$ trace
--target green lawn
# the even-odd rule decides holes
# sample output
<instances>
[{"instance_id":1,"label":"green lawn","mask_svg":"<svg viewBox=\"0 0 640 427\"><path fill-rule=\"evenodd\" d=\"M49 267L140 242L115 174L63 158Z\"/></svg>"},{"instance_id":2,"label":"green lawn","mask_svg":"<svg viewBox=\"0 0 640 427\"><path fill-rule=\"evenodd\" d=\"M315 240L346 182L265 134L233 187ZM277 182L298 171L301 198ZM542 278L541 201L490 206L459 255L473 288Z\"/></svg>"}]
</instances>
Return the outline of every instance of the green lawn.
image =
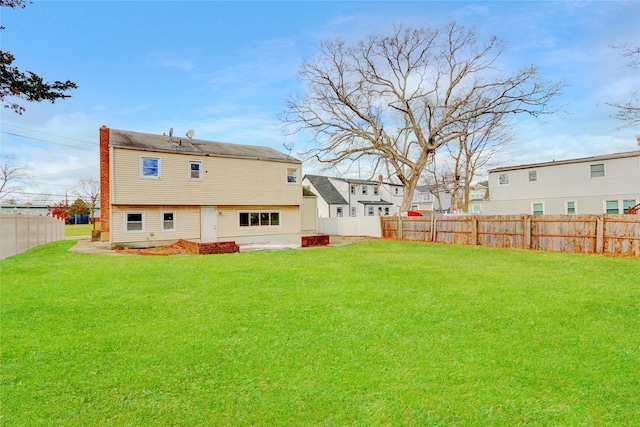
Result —
<instances>
[{"instance_id":1,"label":"green lawn","mask_svg":"<svg viewBox=\"0 0 640 427\"><path fill-rule=\"evenodd\" d=\"M68 237L90 236L93 229L93 224L65 224L65 236Z\"/></svg>"},{"instance_id":2,"label":"green lawn","mask_svg":"<svg viewBox=\"0 0 640 427\"><path fill-rule=\"evenodd\" d=\"M127 426L382 426L631 426L640 425L640 259L631 259L378 240L344 247L206 256L146 257L93 256L66 252L74 241L61 241L0 261L2 326L1 391L2 425Z\"/></svg>"}]
</instances>

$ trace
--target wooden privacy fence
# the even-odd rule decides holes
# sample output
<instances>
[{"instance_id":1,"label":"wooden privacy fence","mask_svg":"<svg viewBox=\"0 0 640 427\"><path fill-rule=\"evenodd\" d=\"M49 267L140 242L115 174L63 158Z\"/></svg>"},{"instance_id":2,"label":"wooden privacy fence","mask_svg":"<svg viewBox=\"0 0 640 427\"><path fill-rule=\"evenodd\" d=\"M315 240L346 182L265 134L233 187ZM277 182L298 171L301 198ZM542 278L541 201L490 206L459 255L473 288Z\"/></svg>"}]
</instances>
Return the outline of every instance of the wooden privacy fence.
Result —
<instances>
[{"instance_id":1,"label":"wooden privacy fence","mask_svg":"<svg viewBox=\"0 0 640 427\"><path fill-rule=\"evenodd\" d=\"M380 217L381 222L382 238L495 247L577 253L640 257L640 215L521 215L499 216L448 216L436 215L429 217Z\"/></svg>"}]
</instances>

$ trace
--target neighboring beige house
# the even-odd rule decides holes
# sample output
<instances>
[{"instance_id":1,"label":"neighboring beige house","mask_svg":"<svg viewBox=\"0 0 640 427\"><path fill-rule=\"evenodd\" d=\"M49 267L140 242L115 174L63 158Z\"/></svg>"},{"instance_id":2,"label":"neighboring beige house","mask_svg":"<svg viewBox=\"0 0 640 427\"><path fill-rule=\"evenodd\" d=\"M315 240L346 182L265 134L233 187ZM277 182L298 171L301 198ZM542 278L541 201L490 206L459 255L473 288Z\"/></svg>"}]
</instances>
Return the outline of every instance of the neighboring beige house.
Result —
<instances>
[{"instance_id":1,"label":"neighboring beige house","mask_svg":"<svg viewBox=\"0 0 640 427\"><path fill-rule=\"evenodd\" d=\"M183 239L199 242L274 243L301 245L301 207L303 203L301 180L301 161L267 147L240 145L111 129L104 126L100 130L101 216L102 240L110 242L112 247L147 247L167 244Z\"/></svg>"},{"instance_id":2,"label":"neighboring beige house","mask_svg":"<svg viewBox=\"0 0 640 427\"><path fill-rule=\"evenodd\" d=\"M640 202L640 150L606 155L499 168L489 171L489 199L486 203L486 214L622 214Z\"/></svg>"},{"instance_id":3,"label":"neighboring beige house","mask_svg":"<svg viewBox=\"0 0 640 427\"><path fill-rule=\"evenodd\" d=\"M318 195L317 204L317 218L376 216L385 216L397 214L404 195L404 185L396 184L383 181L381 175L377 181L312 175L305 175L303 179L303 186Z\"/></svg>"}]
</instances>

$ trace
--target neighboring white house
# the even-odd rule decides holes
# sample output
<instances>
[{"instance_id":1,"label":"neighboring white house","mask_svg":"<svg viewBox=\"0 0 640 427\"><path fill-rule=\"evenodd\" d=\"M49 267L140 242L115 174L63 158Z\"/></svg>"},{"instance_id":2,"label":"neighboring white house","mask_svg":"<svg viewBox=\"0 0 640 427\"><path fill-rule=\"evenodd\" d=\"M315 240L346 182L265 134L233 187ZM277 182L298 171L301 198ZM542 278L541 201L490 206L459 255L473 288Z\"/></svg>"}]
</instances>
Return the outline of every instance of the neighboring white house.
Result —
<instances>
[{"instance_id":1,"label":"neighboring white house","mask_svg":"<svg viewBox=\"0 0 640 427\"><path fill-rule=\"evenodd\" d=\"M449 212L451 208L451 193L449 190L442 187L438 187L427 185L420 185L415 188L411 204L411 209L421 211Z\"/></svg>"},{"instance_id":2,"label":"neighboring white house","mask_svg":"<svg viewBox=\"0 0 640 427\"><path fill-rule=\"evenodd\" d=\"M582 214L623 213L640 202L640 150L606 155L499 168L489 171L489 187L490 197L486 204L486 214Z\"/></svg>"},{"instance_id":3,"label":"neighboring white house","mask_svg":"<svg viewBox=\"0 0 640 427\"><path fill-rule=\"evenodd\" d=\"M374 216L382 215L386 216L398 213L404 194L404 185L385 182L381 178L377 181L343 178L314 175L305 175L303 179L303 185L318 196L317 205L317 214L319 218Z\"/></svg>"}]
</instances>

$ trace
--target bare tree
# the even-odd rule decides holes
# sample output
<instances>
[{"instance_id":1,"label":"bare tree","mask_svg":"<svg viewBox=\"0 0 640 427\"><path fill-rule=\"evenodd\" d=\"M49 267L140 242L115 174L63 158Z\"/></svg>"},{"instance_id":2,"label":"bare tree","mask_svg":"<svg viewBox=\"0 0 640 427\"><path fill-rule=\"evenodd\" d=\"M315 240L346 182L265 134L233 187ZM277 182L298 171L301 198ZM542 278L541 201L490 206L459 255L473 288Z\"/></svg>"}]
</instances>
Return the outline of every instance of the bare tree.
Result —
<instances>
[{"instance_id":1,"label":"bare tree","mask_svg":"<svg viewBox=\"0 0 640 427\"><path fill-rule=\"evenodd\" d=\"M388 164L406 189L401 209L408 210L417 183L429 159L440 146L456 139L469 121L483 117L525 113L536 117L556 112L550 102L560 94L563 84L543 82L539 76L537 67L531 65L510 73L496 71L497 60L505 49L505 43L494 37L481 44L476 41L475 32L453 22L443 32L425 27L416 29L396 27L390 36L374 35L352 47L340 40L331 40L321 44L318 57L302 65L299 76L306 85L306 93L288 98L282 120L291 132L308 131L316 145L300 155L330 165L361 158L371 160L375 174L381 165Z\"/></svg>"},{"instance_id":2,"label":"bare tree","mask_svg":"<svg viewBox=\"0 0 640 427\"><path fill-rule=\"evenodd\" d=\"M31 173L29 165L14 155L0 155L0 200L4 200L19 194L23 193L26 188L32 186L33 177Z\"/></svg>"},{"instance_id":3,"label":"bare tree","mask_svg":"<svg viewBox=\"0 0 640 427\"><path fill-rule=\"evenodd\" d=\"M607 102L606 104L616 109L617 111L612 117L618 120L622 123L622 127L630 127L640 125L640 93L637 91L633 91L626 102ZM620 46L614 46L615 49L619 49L623 51L622 56L628 59L627 66L636 69L640 69L640 45L630 48L628 44ZM640 137L638 141L640 145Z\"/></svg>"},{"instance_id":4,"label":"bare tree","mask_svg":"<svg viewBox=\"0 0 640 427\"><path fill-rule=\"evenodd\" d=\"M95 229L95 211L98 204L100 193L100 185L98 180L94 178L86 178L78 181L75 187L69 191L85 203L89 209L90 218L93 224L93 228Z\"/></svg>"}]
</instances>

